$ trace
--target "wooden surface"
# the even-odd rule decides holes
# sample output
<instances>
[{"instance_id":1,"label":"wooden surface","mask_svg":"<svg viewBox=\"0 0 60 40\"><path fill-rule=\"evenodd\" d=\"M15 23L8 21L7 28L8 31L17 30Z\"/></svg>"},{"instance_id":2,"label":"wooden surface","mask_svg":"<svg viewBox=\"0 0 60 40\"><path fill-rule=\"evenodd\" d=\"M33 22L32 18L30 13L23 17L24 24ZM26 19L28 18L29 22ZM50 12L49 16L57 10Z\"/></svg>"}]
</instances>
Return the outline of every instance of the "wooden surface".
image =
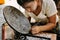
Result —
<instances>
[{"instance_id":1,"label":"wooden surface","mask_svg":"<svg viewBox=\"0 0 60 40\"><path fill-rule=\"evenodd\" d=\"M57 40L57 34L49 33L40 33L35 36L37 36L46 37L51 39L52 40Z\"/></svg>"}]
</instances>

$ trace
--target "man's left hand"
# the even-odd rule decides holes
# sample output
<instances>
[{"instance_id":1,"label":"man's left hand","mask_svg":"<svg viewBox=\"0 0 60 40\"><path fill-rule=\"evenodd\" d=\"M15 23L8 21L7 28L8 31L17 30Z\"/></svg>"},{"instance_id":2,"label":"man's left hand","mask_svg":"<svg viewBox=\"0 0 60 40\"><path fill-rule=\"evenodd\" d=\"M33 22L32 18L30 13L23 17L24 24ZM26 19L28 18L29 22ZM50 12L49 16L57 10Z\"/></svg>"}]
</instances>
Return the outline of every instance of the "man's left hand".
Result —
<instances>
[{"instance_id":1,"label":"man's left hand","mask_svg":"<svg viewBox=\"0 0 60 40\"><path fill-rule=\"evenodd\" d=\"M38 26L33 26L31 30L32 34L38 34L40 31L40 27Z\"/></svg>"}]
</instances>

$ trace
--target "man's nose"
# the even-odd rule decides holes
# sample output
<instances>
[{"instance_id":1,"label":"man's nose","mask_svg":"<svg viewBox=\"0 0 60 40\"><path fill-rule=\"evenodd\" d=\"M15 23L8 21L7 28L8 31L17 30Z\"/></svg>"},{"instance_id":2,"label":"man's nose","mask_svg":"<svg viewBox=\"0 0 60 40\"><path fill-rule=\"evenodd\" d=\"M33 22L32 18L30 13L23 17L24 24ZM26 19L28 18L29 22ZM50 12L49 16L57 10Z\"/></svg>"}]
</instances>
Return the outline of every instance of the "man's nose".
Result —
<instances>
[{"instance_id":1,"label":"man's nose","mask_svg":"<svg viewBox=\"0 0 60 40\"><path fill-rule=\"evenodd\" d=\"M31 9L29 8L27 8L27 11L31 12Z\"/></svg>"}]
</instances>

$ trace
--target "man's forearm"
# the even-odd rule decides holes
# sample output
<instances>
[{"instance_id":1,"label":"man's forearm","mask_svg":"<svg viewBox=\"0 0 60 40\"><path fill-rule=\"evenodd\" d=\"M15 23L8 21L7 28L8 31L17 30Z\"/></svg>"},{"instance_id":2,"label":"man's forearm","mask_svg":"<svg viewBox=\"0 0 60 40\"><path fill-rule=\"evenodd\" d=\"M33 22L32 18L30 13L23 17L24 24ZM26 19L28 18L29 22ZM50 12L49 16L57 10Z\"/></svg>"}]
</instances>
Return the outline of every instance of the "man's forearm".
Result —
<instances>
[{"instance_id":1,"label":"man's forearm","mask_svg":"<svg viewBox=\"0 0 60 40\"><path fill-rule=\"evenodd\" d=\"M43 26L40 26L40 31L46 31L51 30L57 25L53 23L49 23Z\"/></svg>"}]
</instances>

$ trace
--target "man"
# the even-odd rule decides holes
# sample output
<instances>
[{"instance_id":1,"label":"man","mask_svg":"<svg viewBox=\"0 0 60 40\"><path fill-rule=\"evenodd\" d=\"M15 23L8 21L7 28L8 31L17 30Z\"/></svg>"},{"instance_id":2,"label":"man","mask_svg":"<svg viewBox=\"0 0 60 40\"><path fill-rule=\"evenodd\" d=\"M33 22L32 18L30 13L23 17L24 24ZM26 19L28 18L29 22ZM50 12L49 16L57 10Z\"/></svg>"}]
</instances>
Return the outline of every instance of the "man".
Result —
<instances>
[{"instance_id":1,"label":"man","mask_svg":"<svg viewBox=\"0 0 60 40\"><path fill-rule=\"evenodd\" d=\"M45 20L46 17L48 19L48 23L47 24L38 26L39 25L34 26L34 24L31 29L31 33L34 35L44 31L48 31L54 29L55 28L58 21L57 12L56 6L53 0L17 0L18 4L19 4L24 8L25 8L27 12L26 11L25 16L29 19L30 19L31 24L32 23L36 23L37 21L35 18L30 16L29 13L32 14L32 13L38 18L42 20ZM27 16L27 14L28 14L28 15Z\"/></svg>"}]
</instances>

